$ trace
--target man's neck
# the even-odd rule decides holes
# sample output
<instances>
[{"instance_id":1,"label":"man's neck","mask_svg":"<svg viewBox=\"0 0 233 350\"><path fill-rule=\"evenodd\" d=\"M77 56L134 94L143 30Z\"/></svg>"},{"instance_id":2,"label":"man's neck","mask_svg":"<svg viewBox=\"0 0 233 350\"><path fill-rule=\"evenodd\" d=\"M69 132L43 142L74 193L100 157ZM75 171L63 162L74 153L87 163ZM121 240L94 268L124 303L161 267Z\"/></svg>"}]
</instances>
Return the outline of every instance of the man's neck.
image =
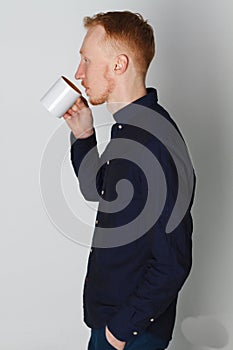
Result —
<instances>
[{"instance_id":1,"label":"man's neck","mask_svg":"<svg viewBox=\"0 0 233 350\"><path fill-rule=\"evenodd\" d=\"M107 107L110 113L114 114L115 113L127 105L146 95L146 89L145 85L141 85L136 88L134 86L131 90L126 86L122 89L121 87L120 91L115 90L113 94L110 96L108 101L107 102Z\"/></svg>"}]
</instances>

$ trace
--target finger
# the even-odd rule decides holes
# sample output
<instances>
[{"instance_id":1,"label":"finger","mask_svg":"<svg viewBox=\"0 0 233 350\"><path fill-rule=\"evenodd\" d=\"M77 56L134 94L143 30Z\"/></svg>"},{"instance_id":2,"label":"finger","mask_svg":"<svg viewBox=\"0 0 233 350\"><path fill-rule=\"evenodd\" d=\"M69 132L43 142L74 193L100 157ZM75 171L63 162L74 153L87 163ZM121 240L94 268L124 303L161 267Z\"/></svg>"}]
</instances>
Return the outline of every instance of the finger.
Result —
<instances>
[{"instance_id":1,"label":"finger","mask_svg":"<svg viewBox=\"0 0 233 350\"><path fill-rule=\"evenodd\" d=\"M80 110L78 111L74 111L72 108L71 111L68 113L73 117L77 117L79 114Z\"/></svg>"},{"instance_id":2,"label":"finger","mask_svg":"<svg viewBox=\"0 0 233 350\"><path fill-rule=\"evenodd\" d=\"M79 109L78 110L77 106L75 106L77 107L73 106L65 113L69 114L69 115L74 117L78 115Z\"/></svg>"},{"instance_id":3,"label":"finger","mask_svg":"<svg viewBox=\"0 0 233 350\"><path fill-rule=\"evenodd\" d=\"M83 96L80 96L76 101L74 105L75 107L76 105L75 109L77 106L79 110L80 108L80 110L84 108L88 108L89 107L88 104L86 100Z\"/></svg>"},{"instance_id":4,"label":"finger","mask_svg":"<svg viewBox=\"0 0 233 350\"><path fill-rule=\"evenodd\" d=\"M76 112L80 109L79 108L76 104L74 104L71 109L72 109L72 111Z\"/></svg>"},{"instance_id":5,"label":"finger","mask_svg":"<svg viewBox=\"0 0 233 350\"><path fill-rule=\"evenodd\" d=\"M71 115L69 113L65 113L63 116L64 119L66 120L70 120L71 119Z\"/></svg>"}]
</instances>

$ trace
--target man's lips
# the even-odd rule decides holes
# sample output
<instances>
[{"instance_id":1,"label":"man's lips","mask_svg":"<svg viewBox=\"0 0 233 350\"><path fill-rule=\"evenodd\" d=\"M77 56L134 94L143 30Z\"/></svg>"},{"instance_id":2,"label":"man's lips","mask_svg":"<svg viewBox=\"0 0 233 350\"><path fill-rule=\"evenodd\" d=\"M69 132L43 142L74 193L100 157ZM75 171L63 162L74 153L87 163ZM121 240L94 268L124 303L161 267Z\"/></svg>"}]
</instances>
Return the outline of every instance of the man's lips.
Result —
<instances>
[{"instance_id":1,"label":"man's lips","mask_svg":"<svg viewBox=\"0 0 233 350\"><path fill-rule=\"evenodd\" d=\"M81 82L81 84L85 89L89 89L88 88L85 83Z\"/></svg>"},{"instance_id":2,"label":"man's lips","mask_svg":"<svg viewBox=\"0 0 233 350\"><path fill-rule=\"evenodd\" d=\"M85 89L86 94L89 89L89 87L87 87L85 83L82 82L81 84Z\"/></svg>"}]
</instances>

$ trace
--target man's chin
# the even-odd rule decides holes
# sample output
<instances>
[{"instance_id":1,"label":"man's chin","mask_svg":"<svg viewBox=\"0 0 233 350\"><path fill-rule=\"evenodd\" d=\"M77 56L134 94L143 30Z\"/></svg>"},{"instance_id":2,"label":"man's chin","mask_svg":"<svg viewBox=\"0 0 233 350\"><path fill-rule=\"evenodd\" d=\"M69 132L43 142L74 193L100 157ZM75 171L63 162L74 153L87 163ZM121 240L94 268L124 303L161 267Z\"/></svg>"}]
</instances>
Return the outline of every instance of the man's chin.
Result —
<instances>
[{"instance_id":1,"label":"man's chin","mask_svg":"<svg viewBox=\"0 0 233 350\"><path fill-rule=\"evenodd\" d=\"M90 104L94 106L96 105L100 105L105 103L106 101L106 99L98 99L92 98L90 95L88 98Z\"/></svg>"}]
</instances>

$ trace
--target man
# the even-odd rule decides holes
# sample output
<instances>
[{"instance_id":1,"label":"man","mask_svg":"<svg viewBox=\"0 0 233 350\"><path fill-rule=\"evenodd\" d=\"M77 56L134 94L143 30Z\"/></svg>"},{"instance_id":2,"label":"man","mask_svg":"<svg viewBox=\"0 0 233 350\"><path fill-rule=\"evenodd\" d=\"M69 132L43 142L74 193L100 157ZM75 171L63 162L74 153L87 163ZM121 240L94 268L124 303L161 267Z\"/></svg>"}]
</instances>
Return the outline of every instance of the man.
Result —
<instances>
[{"instance_id":1,"label":"man","mask_svg":"<svg viewBox=\"0 0 233 350\"><path fill-rule=\"evenodd\" d=\"M195 177L192 168L191 196L187 206L179 222L170 233L166 233L166 226L178 197L179 174L173 157L161 140L171 128L177 130L177 135L181 135L175 123L164 109L158 104L156 90L145 86L146 73L155 52L153 29L140 15L127 11L102 13L84 19L84 25L87 31L80 50L81 60L74 78L81 80L91 104L98 105L106 102L116 121L111 130L111 142L114 147L104 151L103 155L99 157L92 114L86 100L82 96L63 117L72 131L71 161L79 181L81 191L86 199L99 202L92 248L90 253L84 289L84 320L92 330L88 350L123 349L132 350L155 350L167 348L173 331L178 293L187 277L191 267L191 236L193 228L190 212L193 200ZM128 204L126 200L130 192L126 184L121 182L123 190L118 196L122 198L121 205L115 212L105 210L117 199L117 184L123 179L129 180L133 186L133 195ZM138 123L150 120L152 113L152 124L157 118L167 125L161 129L165 135L153 136L152 126L146 122L145 127L139 127ZM165 180L149 159L149 154L159 160ZM163 202L165 208L156 214L156 206L159 201ZM149 150L148 157L142 152L137 144L141 144ZM123 143L122 154L111 158ZM154 203L151 207L145 206L149 197ZM147 225L151 218L158 216L153 225ZM137 220L143 210L147 219ZM167 190L163 198L164 191L159 191L166 184ZM146 170L137 165L137 161L145 166ZM150 168L152 175L152 187L149 178ZM131 222L137 222L132 230ZM160 130L159 124L154 133ZM90 158L86 156L92 151ZM125 227L131 227L127 232ZM112 229L115 234L111 235Z\"/></svg>"}]
</instances>

